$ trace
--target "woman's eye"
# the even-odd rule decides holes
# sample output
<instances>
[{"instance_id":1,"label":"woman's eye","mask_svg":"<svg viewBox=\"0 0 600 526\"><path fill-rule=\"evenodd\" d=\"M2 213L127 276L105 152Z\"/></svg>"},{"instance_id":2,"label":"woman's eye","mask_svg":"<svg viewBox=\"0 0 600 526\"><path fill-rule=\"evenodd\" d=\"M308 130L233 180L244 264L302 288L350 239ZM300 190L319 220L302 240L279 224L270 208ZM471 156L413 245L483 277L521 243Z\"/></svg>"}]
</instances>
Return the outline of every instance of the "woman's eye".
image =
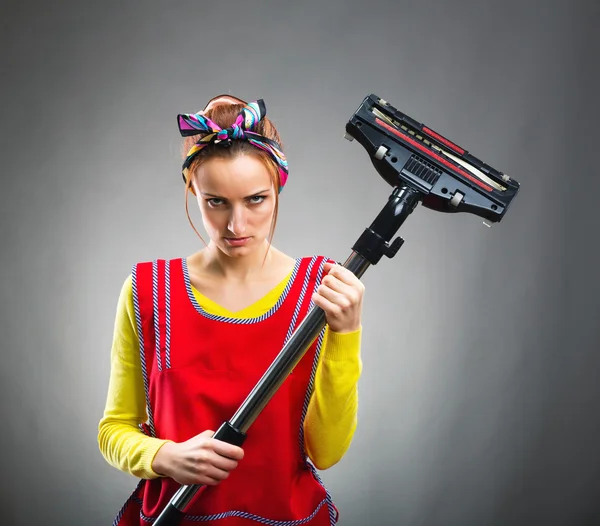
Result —
<instances>
[{"instance_id":1,"label":"woman's eye","mask_svg":"<svg viewBox=\"0 0 600 526\"><path fill-rule=\"evenodd\" d=\"M207 201L210 206L217 206L221 204L222 204L222 200L217 198L210 198L212 199L208 199Z\"/></svg>"},{"instance_id":2,"label":"woman's eye","mask_svg":"<svg viewBox=\"0 0 600 526\"><path fill-rule=\"evenodd\" d=\"M267 196L253 196L249 198L249 199L252 204L258 204L263 202L266 197Z\"/></svg>"}]
</instances>

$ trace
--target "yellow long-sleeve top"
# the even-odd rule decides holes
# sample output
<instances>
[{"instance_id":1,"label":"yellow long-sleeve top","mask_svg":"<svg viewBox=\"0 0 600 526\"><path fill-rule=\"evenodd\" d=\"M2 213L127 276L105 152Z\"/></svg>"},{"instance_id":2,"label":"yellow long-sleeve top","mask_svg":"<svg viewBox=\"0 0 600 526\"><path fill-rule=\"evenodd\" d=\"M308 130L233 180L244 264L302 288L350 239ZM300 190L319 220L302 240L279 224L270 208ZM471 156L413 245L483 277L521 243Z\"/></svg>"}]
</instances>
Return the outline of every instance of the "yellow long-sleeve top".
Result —
<instances>
[{"instance_id":1,"label":"yellow long-sleeve top","mask_svg":"<svg viewBox=\"0 0 600 526\"><path fill-rule=\"evenodd\" d=\"M107 398L104 413L98 427L98 443L101 452L109 464L138 478L151 479L161 477L152 468L153 459L160 448L167 440L146 436L137 425L147 421L147 415L139 346L133 301L131 274L124 282L118 301L111 354L111 368ZM358 400L357 383L362 370L360 351L362 329L342 334L331 331L327 327L315 379L314 386L304 423L305 445L308 456L318 469L326 469L337 463L344 455L350 444L356 428ZM232 313L209 299L192 287L193 294L203 309L211 314L242 318L258 317L271 309L283 292L291 276L291 272L279 285L259 301L237 313Z\"/></svg>"}]
</instances>

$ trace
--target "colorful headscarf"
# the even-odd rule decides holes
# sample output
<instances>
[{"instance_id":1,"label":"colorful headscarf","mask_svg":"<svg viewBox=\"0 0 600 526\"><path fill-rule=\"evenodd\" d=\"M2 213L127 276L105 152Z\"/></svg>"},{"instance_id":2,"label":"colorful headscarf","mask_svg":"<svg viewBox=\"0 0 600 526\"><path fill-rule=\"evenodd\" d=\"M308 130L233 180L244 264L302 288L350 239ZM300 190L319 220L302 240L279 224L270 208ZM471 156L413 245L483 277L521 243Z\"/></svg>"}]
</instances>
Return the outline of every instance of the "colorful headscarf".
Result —
<instances>
[{"instance_id":1,"label":"colorful headscarf","mask_svg":"<svg viewBox=\"0 0 600 526\"><path fill-rule=\"evenodd\" d=\"M194 114L178 114L178 124L180 132L183 137L201 134L203 135L190 150L187 155L182 167L182 173L185 183L189 181L189 168L192 162L202 149L210 144L220 144L224 146L230 146L233 140L245 140L268 153L278 166L280 175L280 193L288 179L288 166L286 158L278 143L255 132L256 126L266 114L266 108L263 99L249 103L243 108L230 128L222 129L215 123L200 113Z\"/></svg>"}]
</instances>

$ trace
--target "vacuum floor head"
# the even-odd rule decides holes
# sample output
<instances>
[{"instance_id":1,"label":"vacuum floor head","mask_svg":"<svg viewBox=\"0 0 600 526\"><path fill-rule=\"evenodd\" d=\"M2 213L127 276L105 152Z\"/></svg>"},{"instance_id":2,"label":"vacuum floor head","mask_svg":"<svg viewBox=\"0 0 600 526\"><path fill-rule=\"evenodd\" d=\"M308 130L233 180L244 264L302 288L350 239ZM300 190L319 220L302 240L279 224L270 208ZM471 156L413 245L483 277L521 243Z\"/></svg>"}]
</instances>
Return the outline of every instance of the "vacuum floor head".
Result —
<instances>
[{"instance_id":1,"label":"vacuum floor head","mask_svg":"<svg viewBox=\"0 0 600 526\"><path fill-rule=\"evenodd\" d=\"M467 151L433 130L396 109L387 102L372 94L366 97L346 125L346 138L350 140L356 139L367 150L378 173L393 187L408 186L422 193L422 206L447 213L466 212L482 217L489 223L500 222L519 189L519 183L505 174L489 166Z\"/></svg>"}]
</instances>

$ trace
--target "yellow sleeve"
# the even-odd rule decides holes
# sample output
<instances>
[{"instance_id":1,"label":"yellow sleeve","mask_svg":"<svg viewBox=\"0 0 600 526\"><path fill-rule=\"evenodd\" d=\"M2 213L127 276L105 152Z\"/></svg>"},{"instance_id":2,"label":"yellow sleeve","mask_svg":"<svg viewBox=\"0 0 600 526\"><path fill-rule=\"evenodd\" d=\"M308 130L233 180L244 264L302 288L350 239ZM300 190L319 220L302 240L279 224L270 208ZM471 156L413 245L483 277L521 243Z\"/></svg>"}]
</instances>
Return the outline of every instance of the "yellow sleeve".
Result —
<instances>
[{"instance_id":1,"label":"yellow sleeve","mask_svg":"<svg viewBox=\"0 0 600 526\"><path fill-rule=\"evenodd\" d=\"M138 478L152 479L160 476L152 470L151 464L160 447L167 441L146 436L137 425L147 420L145 395L139 351L139 345L133 303L131 274L124 282L118 302L111 353L111 365L108 391L104 414L98 425L98 442L100 451L109 464Z\"/></svg>"},{"instance_id":2,"label":"yellow sleeve","mask_svg":"<svg viewBox=\"0 0 600 526\"><path fill-rule=\"evenodd\" d=\"M304 431L306 452L315 466L321 470L327 469L339 462L349 447L355 432L357 424L358 398L358 381L363 368L360 353L362 328L354 332L341 334L332 332L327 325L323 347L316 372L314 390L312 394L304 424Z\"/></svg>"}]
</instances>

